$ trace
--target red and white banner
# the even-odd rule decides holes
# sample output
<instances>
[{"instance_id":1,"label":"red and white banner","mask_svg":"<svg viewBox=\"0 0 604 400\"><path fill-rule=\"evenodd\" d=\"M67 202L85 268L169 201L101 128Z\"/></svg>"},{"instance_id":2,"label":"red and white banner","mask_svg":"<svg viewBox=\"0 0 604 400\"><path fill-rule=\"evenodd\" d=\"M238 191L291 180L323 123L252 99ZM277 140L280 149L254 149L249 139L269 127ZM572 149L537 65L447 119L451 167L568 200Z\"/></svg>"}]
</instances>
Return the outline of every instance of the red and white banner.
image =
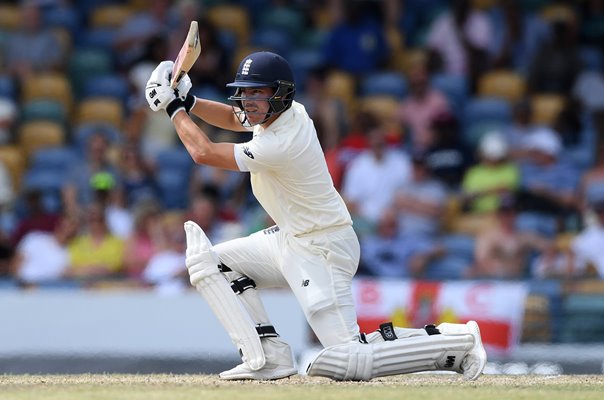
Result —
<instances>
[{"instance_id":1,"label":"red and white banner","mask_svg":"<svg viewBox=\"0 0 604 400\"><path fill-rule=\"evenodd\" d=\"M442 322L464 323L471 319L477 321L480 327L483 341L488 352L505 353L518 344L521 332L525 301L528 287L522 282L474 281L455 281L439 282L359 280L353 282L353 294L355 298L359 324L362 332L370 332L378 328L381 323L391 321L398 327L422 327L428 324L438 324Z\"/></svg>"}]
</instances>

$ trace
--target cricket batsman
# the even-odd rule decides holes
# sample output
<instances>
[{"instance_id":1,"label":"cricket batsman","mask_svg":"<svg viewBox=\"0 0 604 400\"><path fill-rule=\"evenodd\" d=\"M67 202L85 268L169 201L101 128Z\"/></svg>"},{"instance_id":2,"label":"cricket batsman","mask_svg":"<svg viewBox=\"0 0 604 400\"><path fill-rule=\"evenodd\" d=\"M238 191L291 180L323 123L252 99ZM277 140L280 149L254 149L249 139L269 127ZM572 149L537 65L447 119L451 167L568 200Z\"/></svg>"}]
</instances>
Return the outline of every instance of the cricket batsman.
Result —
<instances>
[{"instance_id":1,"label":"cricket batsman","mask_svg":"<svg viewBox=\"0 0 604 400\"><path fill-rule=\"evenodd\" d=\"M457 371L473 381L481 374L487 360L477 323L430 325L420 329L397 328L386 322L375 332L364 334L359 331L351 288L351 283L359 262L359 243L345 204L333 185L313 123L303 106L294 100L296 89L292 71L287 61L277 54L264 51L251 54L241 60L234 81L226 86L234 89L231 106L190 95L191 81L186 75L174 90L170 87L171 61L164 61L154 70L147 84L146 97L152 111L165 110L175 126L177 134L195 163L236 171L250 172L252 192L277 225L245 237L213 245L196 222L187 221L184 226L187 239L186 261L191 283L207 302L229 335L242 357L242 364L220 374L225 380L274 380L297 374L290 346L280 338L269 318L257 290L265 288L288 287L296 297L309 324L324 348L308 367L307 374L341 380L369 380L376 377L421 371L440 370ZM252 139L245 143L214 143L190 117L190 112L210 124L225 130L254 132Z\"/></svg>"}]
</instances>

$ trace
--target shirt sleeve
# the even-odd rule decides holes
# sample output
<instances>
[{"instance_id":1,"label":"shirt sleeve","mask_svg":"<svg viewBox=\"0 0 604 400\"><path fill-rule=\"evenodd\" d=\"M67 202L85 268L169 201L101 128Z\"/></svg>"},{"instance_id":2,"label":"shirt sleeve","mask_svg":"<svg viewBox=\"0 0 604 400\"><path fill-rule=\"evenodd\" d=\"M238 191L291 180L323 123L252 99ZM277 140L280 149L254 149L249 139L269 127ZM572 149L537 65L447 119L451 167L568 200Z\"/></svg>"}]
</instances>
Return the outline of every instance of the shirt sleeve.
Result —
<instances>
[{"instance_id":1,"label":"shirt sleeve","mask_svg":"<svg viewBox=\"0 0 604 400\"><path fill-rule=\"evenodd\" d=\"M257 172L262 171L279 169L286 166L288 162L287 152L276 137L271 135L264 136L255 136L251 141L243 143L235 144L234 149L236 161L241 171Z\"/></svg>"}]
</instances>

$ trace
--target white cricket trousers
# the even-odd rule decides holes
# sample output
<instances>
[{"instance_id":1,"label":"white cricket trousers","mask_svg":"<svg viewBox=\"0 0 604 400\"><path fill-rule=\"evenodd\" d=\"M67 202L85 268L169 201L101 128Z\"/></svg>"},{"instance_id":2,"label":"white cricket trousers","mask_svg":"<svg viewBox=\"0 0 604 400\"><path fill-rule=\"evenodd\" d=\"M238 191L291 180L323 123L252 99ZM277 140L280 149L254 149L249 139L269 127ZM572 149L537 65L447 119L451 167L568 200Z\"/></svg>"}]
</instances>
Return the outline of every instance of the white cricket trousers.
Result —
<instances>
[{"instance_id":1,"label":"white cricket trousers","mask_svg":"<svg viewBox=\"0 0 604 400\"><path fill-rule=\"evenodd\" d=\"M351 226L341 226L298 237L283 232L273 227L255 233L249 236L218 244L213 247L223 264L235 272L253 279L258 289L289 287L297 298L309 324L321 343L325 347L357 340L359 336L359 330L351 287L351 283L358 266L360 254L360 247L356 234Z\"/></svg>"}]
</instances>

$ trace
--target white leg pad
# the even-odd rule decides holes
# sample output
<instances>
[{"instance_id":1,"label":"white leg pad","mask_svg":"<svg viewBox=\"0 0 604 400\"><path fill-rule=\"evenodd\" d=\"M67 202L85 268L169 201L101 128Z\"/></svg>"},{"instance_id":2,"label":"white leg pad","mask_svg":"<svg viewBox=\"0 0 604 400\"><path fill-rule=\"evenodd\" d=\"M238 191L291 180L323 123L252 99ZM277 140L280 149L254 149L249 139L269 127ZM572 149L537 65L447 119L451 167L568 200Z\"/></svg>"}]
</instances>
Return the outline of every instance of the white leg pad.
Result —
<instances>
[{"instance_id":1,"label":"white leg pad","mask_svg":"<svg viewBox=\"0 0 604 400\"><path fill-rule=\"evenodd\" d=\"M463 359L474 344L474 337L467 332L463 334L420 336L413 336L401 339L364 344L364 343L353 342L329 347L320 352L313 362L309 366L307 370L308 375L328 377L337 380L360 380L365 381L377 377L433 370L446 370L461 372L460 366Z\"/></svg>"},{"instance_id":2,"label":"white leg pad","mask_svg":"<svg viewBox=\"0 0 604 400\"><path fill-rule=\"evenodd\" d=\"M265 355L256 329L223 275L218 269L219 260L203 230L195 222L187 221L184 225L187 240L186 263L190 276L191 283L203 297L226 330L234 344L241 352L243 361L254 371L262 368L266 362Z\"/></svg>"}]
</instances>

